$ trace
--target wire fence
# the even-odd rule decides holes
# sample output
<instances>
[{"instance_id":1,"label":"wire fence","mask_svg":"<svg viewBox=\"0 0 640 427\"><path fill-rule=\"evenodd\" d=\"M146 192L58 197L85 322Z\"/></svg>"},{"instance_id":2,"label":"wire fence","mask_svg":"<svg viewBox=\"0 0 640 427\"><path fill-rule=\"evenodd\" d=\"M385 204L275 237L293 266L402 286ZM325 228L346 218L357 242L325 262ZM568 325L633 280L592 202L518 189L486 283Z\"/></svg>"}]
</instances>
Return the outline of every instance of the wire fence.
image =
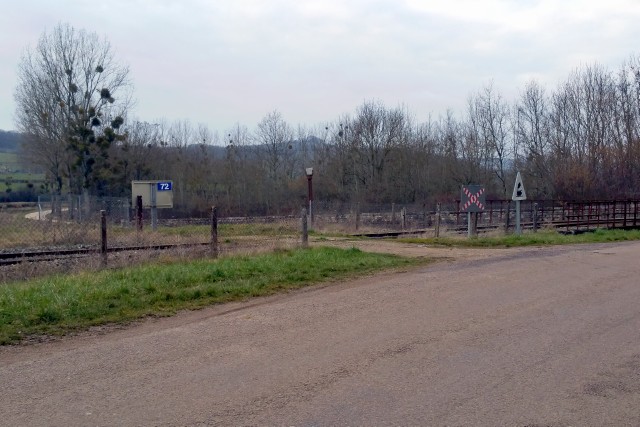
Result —
<instances>
[{"instance_id":1,"label":"wire fence","mask_svg":"<svg viewBox=\"0 0 640 427\"><path fill-rule=\"evenodd\" d=\"M102 239L102 212L106 217L108 234L108 249L112 251L177 246L195 246L209 244L211 236L211 217L207 214L200 217L183 219L169 218L160 218L154 230L152 226L149 210L143 212L142 222L138 223L127 199L106 199L82 201L80 197L42 199L36 204L23 204L0 208L0 255L23 254L31 252L71 251L76 250L100 250ZM235 249L258 250L292 244L300 238L300 216L250 217L231 217L219 219L220 253L231 252Z\"/></svg>"},{"instance_id":2,"label":"wire fence","mask_svg":"<svg viewBox=\"0 0 640 427\"><path fill-rule=\"evenodd\" d=\"M432 237L465 233L469 224L468 213L462 211L459 200L433 204L383 205L348 203L318 204L312 211L316 212L313 219L314 226L321 229L338 231L356 234L371 234L404 231L428 235ZM526 200L520 202L520 228L534 230L542 228L562 229L567 232L598 228L631 228L640 226L640 200L559 201L555 200ZM510 233L516 228L516 202L509 200L487 200L484 206L484 211L477 213L477 226L480 231L491 231Z\"/></svg>"},{"instance_id":3,"label":"wire fence","mask_svg":"<svg viewBox=\"0 0 640 427\"><path fill-rule=\"evenodd\" d=\"M153 228L149 210L144 210L140 219L133 210L129 198L92 198L80 196L58 196L39 199L38 203L0 209L0 253L16 253L58 249L99 249L101 244L101 214L105 214L108 227L108 243L110 249L142 248L147 246L204 245L210 241L211 225L210 211L193 218L172 218L165 214L158 219L157 226ZM324 233L361 234L391 231L413 231L423 233L435 233L438 224L443 235L464 232L467 226L467 214L460 211L459 201L430 205L368 205L353 203L316 204L312 206L309 227ZM251 249L268 248L300 240L300 215L261 217L233 217L219 218L221 251L225 252L227 248L240 247ZM524 228L532 228L536 220L539 227L565 225L573 220L594 218L591 223L605 223L600 213L595 217L596 212L628 212L629 221L638 210L637 203L621 211L623 204L614 205L592 202L589 206L543 200L522 202L521 217ZM496 200L487 202L485 210L478 217L478 225L482 228L509 231L515 227L515 205L512 201Z\"/></svg>"},{"instance_id":4,"label":"wire fence","mask_svg":"<svg viewBox=\"0 0 640 427\"><path fill-rule=\"evenodd\" d=\"M326 204L318 203L315 208L314 225L318 227L351 233L361 234L400 231L413 231L425 233L434 232L439 225L439 234L458 234L467 228L467 214L461 211L460 202L455 200L448 202L436 203L431 205L423 204L378 204L340 203ZM478 215L478 223L480 227L509 230L513 228L515 217L515 206L513 202L502 200L493 200L487 202L485 211ZM554 203L559 206L558 202L540 201L537 207L533 201L522 206L522 218L526 221L532 222L536 210Z\"/></svg>"},{"instance_id":5,"label":"wire fence","mask_svg":"<svg viewBox=\"0 0 640 427\"><path fill-rule=\"evenodd\" d=\"M149 210L143 210L141 220L131 208L129 199L95 199L78 196L42 198L37 203L6 206L0 209L0 281L22 279L48 273L78 271L132 265L148 260L161 258L174 259L210 256L212 251L212 212L193 218L180 219L172 218L160 218L153 228ZM216 255L247 254L291 248L301 244L301 216L242 218L216 218Z\"/></svg>"},{"instance_id":6,"label":"wire fence","mask_svg":"<svg viewBox=\"0 0 640 427\"><path fill-rule=\"evenodd\" d=\"M198 218L171 218L167 209L157 221L157 227L152 227L150 210L144 210L139 218L127 198L95 198L80 196L59 196L55 197L40 197L37 204L28 204L0 209L0 254L41 250L99 248L101 244L101 214L107 217L109 249L141 248L146 246L191 245L202 245L209 243L211 230L210 212L203 212ZM312 206L309 227L324 233L361 234L391 231L413 231L427 234L436 232L436 225L440 228L439 232L445 235L465 232L467 225L467 213L461 212L458 200L429 206L425 204L401 205L380 205L352 203L318 203ZM521 220L524 228L551 226L560 227L586 221L587 224L608 226L612 217L624 215L624 224L637 224L639 201L566 203L557 201L522 201ZM226 246L252 248L272 247L300 239L300 215L261 217L231 217L219 218L222 253ZM503 200L491 200L486 203L485 211L478 215L478 227L510 232L515 226L515 202Z\"/></svg>"},{"instance_id":7,"label":"wire fence","mask_svg":"<svg viewBox=\"0 0 640 427\"><path fill-rule=\"evenodd\" d=\"M93 198L82 196L40 197L36 204L21 204L0 208L0 282L39 274L132 265L149 259L209 256L215 251L216 256L247 254L297 247L304 242L303 222L307 222L308 229L329 235L365 235L378 236L408 233L429 237L465 234L467 230L467 214L460 211L460 202L454 201L428 206L424 204L402 205L379 205L351 203L316 204L311 206L310 216L295 215L260 217L213 217L213 210L194 218L171 218L168 211L162 214L153 228L149 209L140 213L133 210L129 198ZM522 229L585 227L634 227L640 225L640 201L571 203L541 200L521 202ZM486 202L485 211L478 215L478 231L511 232L515 226L515 205L512 201L495 200Z\"/></svg>"}]
</instances>

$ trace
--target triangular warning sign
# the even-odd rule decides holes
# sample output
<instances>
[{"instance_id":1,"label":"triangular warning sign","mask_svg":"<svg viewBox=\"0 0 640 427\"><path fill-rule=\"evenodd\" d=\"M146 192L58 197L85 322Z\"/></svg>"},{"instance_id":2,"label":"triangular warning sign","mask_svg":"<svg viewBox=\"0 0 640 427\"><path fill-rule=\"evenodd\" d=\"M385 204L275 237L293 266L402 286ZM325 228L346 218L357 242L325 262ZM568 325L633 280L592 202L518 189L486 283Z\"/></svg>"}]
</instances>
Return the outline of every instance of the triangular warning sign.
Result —
<instances>
[{"instance_id":1,"label":"triangular warning sign","mask_svg":"<svg viewBox=\"0 0 640 427\"><path fill-rule=\"evenodd\" d=\"M519 171L517 174L513 192L512 196L512 200L515 201L519 201L526 200L526 194L522 179Z\"/></svg>"}]
</instances>

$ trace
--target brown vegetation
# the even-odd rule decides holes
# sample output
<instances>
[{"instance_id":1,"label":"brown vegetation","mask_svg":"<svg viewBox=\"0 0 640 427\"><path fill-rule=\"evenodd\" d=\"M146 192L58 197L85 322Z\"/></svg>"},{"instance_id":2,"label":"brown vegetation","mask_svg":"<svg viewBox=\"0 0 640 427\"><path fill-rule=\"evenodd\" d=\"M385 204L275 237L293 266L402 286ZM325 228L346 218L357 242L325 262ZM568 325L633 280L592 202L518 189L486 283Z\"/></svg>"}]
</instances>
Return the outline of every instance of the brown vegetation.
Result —
<instances>
[{"instance_id":1,"label":"brown vegetation","mask_svg":"<svg viewBox=\"0 0 640 427\"><path fill-rule=\"evenodd\" d=\"M222 215L291 214L306 204L307 191L304 167L314 167L315 201L352 207L360 203L430 205L457 197L461 184L485 184L489 200L509 198L516 171L522 171L529 198L573 200L638 197L633 184L640 179L640 58L632 58L615 72L594 64L577 70L552 91L531 80L514 102L507 102L491 84L469 97L467 111L459 115L449 112L436 118L416 118L404 107L390 108L377 101L366 101L353 112L316 128L294 127L277 111L266 114L253 131L240 124L220 135L203 125L193 126L188 122L154 123L131 121L123 123L129 100L126 92L117 97L128 84L126 68L114 64L108 43L96 40L94 35L60 26L50 37L44 36L36 51L29 52L21 66L21 80L17 92L19 125L25 135L24 154L48 172L51 187L62 193L86 191L98 196L129 196L131 180L170 179L174 181L175 206L185 214L202 213L217 204ZM43 69L39 60L59 53L75 53L78 64ZM100 46L102 57L92 58L91 51L75 50L75 39ZM83 99L78 71L85 70L92 85L85 92L92 95ZM44 82L48 78L57 86L54 94Z\"/></svg>"}]
</instances>

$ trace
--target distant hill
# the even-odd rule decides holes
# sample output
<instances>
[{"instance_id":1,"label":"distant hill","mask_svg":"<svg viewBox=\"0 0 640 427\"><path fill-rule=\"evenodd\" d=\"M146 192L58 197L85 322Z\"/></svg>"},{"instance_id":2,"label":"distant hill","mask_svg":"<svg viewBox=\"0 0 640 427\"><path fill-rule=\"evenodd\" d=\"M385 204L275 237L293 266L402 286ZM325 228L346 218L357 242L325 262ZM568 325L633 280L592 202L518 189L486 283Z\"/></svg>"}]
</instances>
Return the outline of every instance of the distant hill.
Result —
<instances>
[{"instance_id":1,"label":"distant hill","mask_svg":"<svg viewBox=\"0 0 640 427\"><path fill-rule=\"evenodd\" d=\"M17 132L0 130L0 151L5 152L17 152L18 150L21 138L21 134Z\"/></svg>"}]
</instances>

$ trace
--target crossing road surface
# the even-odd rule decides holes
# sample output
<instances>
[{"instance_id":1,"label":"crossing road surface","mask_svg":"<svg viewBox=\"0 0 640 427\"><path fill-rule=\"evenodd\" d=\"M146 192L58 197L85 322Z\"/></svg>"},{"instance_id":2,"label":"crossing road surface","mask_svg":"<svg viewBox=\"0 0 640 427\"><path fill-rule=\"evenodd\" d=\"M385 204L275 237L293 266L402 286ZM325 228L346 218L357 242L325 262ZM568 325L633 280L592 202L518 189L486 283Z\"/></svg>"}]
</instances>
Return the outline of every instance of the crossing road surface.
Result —
<instances>
[{"instance_id":1,"label":"crossing road surface","mask_svg":"<svg viewBox=\"0 0 640 427\"><path fill-rule=\"evenodd\" d=\"M205 426L209 425L382 426L640 426L640 243L633 243L516 250L486 259L444 262L410 271L384 274L251 302L222 306L146 322L123 329L74 337L48 343L0 349L0 426Z\"/></svg>"}]
</instances>

